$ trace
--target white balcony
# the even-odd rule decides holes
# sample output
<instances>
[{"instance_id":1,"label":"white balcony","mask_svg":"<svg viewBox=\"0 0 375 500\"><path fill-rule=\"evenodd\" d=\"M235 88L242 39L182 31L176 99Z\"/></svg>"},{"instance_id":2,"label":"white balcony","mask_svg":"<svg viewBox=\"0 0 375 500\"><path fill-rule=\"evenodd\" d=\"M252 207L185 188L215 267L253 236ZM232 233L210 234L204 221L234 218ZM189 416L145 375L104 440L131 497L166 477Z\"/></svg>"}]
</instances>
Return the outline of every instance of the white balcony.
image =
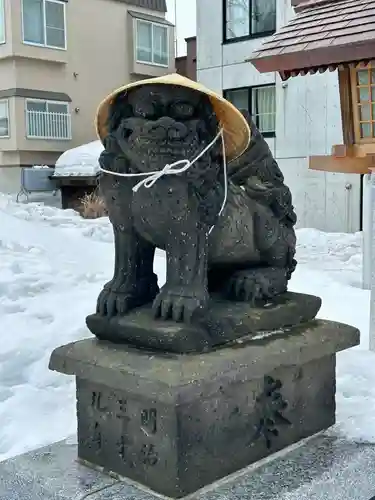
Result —
<instances>
[{"instance_id":1,"label":"white balcony","mask_svg":"<svg viewBox=\"0 0 375 500\"><path fill-rule=\"evenodd\" d=\"M71 131L71 117L70 113L61 113L45 111L26 110L26 134L27 138L37 139L60 140L71 140L72 136Z\"/></svg>"}]
</instances>

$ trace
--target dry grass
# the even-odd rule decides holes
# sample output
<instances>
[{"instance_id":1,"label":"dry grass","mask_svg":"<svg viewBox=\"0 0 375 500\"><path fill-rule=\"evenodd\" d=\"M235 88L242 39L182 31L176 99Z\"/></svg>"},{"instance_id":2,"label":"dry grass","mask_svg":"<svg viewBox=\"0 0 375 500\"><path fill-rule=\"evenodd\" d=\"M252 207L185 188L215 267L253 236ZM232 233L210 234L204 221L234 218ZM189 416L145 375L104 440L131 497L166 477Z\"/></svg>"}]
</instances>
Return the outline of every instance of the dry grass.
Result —
<instances>
[{"instance_id":1,"label":"dry grass","mask_svg":"<svg viewBox=\"0 0 375 500\"><path fill-rule=\"evenodd\" d=\"M107 211L104 201L100 196L97 191L85 195L81 200L81 206L79 211L82 217L86 219L94 219L106 216L108 212Z\"/></svg>"}]
</instances>

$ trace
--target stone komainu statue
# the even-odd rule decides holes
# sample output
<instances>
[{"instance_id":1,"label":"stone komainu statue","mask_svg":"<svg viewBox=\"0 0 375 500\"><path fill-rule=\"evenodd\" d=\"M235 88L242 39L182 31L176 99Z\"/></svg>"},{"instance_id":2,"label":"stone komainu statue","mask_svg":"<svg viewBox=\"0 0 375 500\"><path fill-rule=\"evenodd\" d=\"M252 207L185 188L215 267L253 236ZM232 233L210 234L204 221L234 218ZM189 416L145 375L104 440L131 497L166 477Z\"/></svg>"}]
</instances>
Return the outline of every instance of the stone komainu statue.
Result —
<instances>
[{"instance_id":1,"label":"stone komainu statue","mask_svg":"<svg viewBox=\"0 0 375 500\"><path fill-rule=\"evenodd\" d=\"M96 128L105 148L100 158L102 172L100 185L114 230L115 266L113 279L105 285L98 299L97 313L108 318L124 315L133 309L152 302L154 317L189 323L197 310L202 311L208 306L210 297L261 304L286 291L288 281L297 264L294 258L296 241L294 229L296 218L289 189L284 183L284 178L267 144L249 116L240 112L226 100L198 84L178 75L170 75L161 78L140 81L117 90L99 106ZM153 182L145 182L145 175L162 170L166 165L183 159L194 160L214 139L222 128L228 169L224 169L223 150L220 137L198 160L182 173L162 176ZM155 248L166 250L167 266L166 284L159 290L153 268ZM219 214L225 198L223 213Z\"/></svg>"}]
</instances>

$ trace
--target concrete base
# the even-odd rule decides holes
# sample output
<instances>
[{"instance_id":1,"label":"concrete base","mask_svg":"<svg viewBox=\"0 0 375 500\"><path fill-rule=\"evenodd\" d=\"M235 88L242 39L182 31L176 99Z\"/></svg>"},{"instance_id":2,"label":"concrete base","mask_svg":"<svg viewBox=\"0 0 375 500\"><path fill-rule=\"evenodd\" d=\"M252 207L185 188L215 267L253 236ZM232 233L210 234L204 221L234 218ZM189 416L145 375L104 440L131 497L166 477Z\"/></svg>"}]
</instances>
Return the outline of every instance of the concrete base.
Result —
<instances>
[{"instance_id":1,"label":"concrete base","mask_svg":"<svg viewBox=\"0 0 375 500\"><path fill-rule=\"evenodd\" d=\"M78 457L107 471L131 478L162 494L173 497L182 497L294 443L332 425L335 417L335 352L356 345L359 341L359 331L352 327L332 322L317 320L269 335L246 338L240 343L203 354L186 355L158 354L90 339L58 348L52 354L50 368L77 376Z\"/></svg>"},{"instance_id":2,"label":"concrete base","mask_svg":"<svg viewBox=\"0 0 375 500\"><path fill-rule=\"evenodd\" d=\"M195 500L373 500L375 493L375 445L358 444L323 436L318 436L296 448L270 460L263 461L232 476L226 480L199 491L186 499ZM85 467L76 461L77 446L63 442L0 463L0 500L160 500L161 497L128 480L114 479L100 472Z\"/></svg>"}]
</instances>

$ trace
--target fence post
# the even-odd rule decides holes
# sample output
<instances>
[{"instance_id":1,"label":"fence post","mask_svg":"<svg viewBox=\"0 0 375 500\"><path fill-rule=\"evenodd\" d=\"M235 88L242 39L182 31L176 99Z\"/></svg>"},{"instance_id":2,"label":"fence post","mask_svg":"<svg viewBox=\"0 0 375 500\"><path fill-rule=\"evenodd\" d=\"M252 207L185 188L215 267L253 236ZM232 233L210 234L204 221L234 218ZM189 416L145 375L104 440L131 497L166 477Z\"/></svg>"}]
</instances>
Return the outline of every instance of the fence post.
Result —
<instances>
[{"instance_id":1,"label":"fence post","mask_svg":"<svg viewBox=\"0 0 375 500\"><path fill-rule=\"evenodd\" d=\"M375 351L375 261L375 191L375 170L371 169L370 179L369 202L368 206L370 210L369 218L370 224L368 225L369 229L369 233L367 236L369 241L370 265L368 270L370 277L371 290L370 295L370 313L369 336L369 348L371 351Z\"/></svg>"}]
</instances>

